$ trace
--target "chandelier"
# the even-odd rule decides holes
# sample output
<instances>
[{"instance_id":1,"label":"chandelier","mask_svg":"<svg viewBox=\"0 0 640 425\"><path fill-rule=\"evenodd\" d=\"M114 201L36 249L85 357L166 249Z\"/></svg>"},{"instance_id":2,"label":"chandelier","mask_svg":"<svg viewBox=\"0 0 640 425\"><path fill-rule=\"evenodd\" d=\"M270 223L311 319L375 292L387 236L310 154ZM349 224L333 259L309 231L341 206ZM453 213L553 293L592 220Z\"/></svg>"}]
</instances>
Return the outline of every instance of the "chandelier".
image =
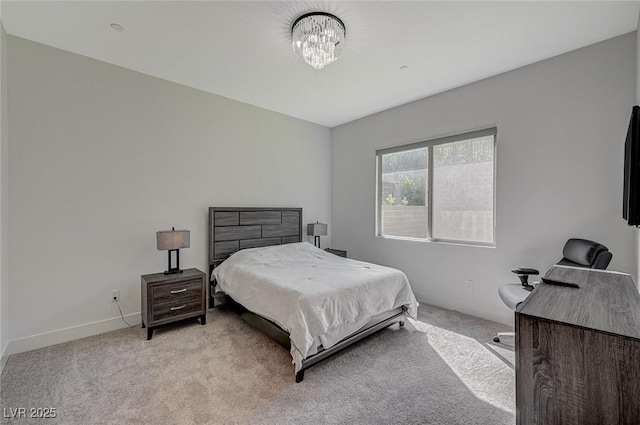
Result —
<instances>
[{"instance_id":1,"label":"chandelier","mask_svg":"<svg viewBox=\"0 0 640 425\"><path fill-rule=\"evenodd\" d=\"M340 19L335 16L328 13L320 12L314 12L302 15L294 22L291 29L293 50L295 54L315 69L321 69L337 60L341 55L346 33L345 25Z\"/></svg>"}]
</instances>

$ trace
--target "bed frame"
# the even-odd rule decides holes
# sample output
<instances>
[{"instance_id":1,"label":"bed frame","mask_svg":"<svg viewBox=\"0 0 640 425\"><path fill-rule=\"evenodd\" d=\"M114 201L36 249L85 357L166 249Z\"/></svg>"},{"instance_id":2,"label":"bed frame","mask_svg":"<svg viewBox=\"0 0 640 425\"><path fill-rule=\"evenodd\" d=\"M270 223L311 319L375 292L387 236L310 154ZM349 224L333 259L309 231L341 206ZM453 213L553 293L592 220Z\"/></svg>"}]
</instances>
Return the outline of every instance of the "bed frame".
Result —
<instances>
[{"instance_id":1,"label":"bed frame","mask_svg":"<svg viewBox=\"0 0 640 425\"><path fill-rule=\"evenodd\" d=\"M214 308L215 300L224 302L245 321L289 351L291 347L288 333L271 321L248 310L225 293L221 301L215 292L215 281L211 281L211 274L216 267L232 254L242 249L300 242L302 241L302 208L287 208L209 207L209 252L210 308ZM376 321L368 323L357 332L345 338L329 349L320 349L318 353L303 360L302 368L296 373L296 382L302 382L305 370L332 355L372 334L397 322L404 326L405 313L403 309L396 309L386 314Z\"/></svg>"}]
</instances>

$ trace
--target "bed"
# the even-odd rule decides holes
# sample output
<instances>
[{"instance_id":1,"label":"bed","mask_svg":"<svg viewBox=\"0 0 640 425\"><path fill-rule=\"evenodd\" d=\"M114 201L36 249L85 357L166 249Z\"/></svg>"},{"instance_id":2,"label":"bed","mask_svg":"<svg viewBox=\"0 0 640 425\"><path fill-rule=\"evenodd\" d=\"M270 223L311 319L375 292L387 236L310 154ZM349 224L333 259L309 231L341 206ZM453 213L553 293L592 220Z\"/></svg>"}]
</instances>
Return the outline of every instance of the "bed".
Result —
<instances>
[{"instance_id":1,"label":"bed","mask_svg":"<svg viewBox=\"0 0 640 425\"><path fill-rule=\"evenodd\" d=\"M350 345L398 321L402 327L406 316L416 317L417 304L405 274L395 269L339 257L315 247L307 242L302 242L302 208L222 208L210 207L209 212L209 252L211 291L210 307L222 296L227 304L247 322L290 351L295 368L296 383L303 381L305 370Z\"/></svg>"}]
</instances>

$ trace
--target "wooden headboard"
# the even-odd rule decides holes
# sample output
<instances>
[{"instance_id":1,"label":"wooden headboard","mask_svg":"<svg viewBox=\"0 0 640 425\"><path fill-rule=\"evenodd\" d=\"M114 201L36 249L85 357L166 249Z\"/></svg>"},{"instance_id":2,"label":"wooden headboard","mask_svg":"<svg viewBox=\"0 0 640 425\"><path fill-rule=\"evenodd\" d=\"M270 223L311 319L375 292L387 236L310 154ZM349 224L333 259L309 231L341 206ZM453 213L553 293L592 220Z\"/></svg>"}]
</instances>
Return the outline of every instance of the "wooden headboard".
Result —
<instances>
[{"instance_id":1,"label":"wooden headboard","mask_svg":"<svg viewBox=\"0 0 640 425\"><path fill-rule=\"evenodd\" d=\"M242 249L298 242L302 242L302 208L260 208L238 207L209 207L209 268L210 276L213 269L223 261L231 254Z\"/></svg>"}]
</instances>

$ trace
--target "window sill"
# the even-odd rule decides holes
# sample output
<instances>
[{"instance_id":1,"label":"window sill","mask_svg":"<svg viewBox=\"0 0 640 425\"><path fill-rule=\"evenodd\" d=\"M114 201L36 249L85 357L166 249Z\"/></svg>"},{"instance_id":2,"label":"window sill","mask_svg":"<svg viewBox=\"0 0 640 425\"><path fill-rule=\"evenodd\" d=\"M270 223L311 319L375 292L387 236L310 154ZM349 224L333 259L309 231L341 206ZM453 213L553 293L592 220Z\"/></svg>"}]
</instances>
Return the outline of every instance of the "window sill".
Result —
<instances>
[{"instance_id":1,"label":"window sill","mask_svg":"<svg viewBox=\"0 0 640 425\"><path fill-rule=\"evenodd\" d=\"M442 239L432 239L416 238L399 236L385 235L375 235L376 238L383 239L406 241L410 242L425 243L433 243L449 245L453 245L469 247L490 248L496 248L496 244L494 243L475 242L465 241L448 240Z\"/></svg>"}]
</instances>

